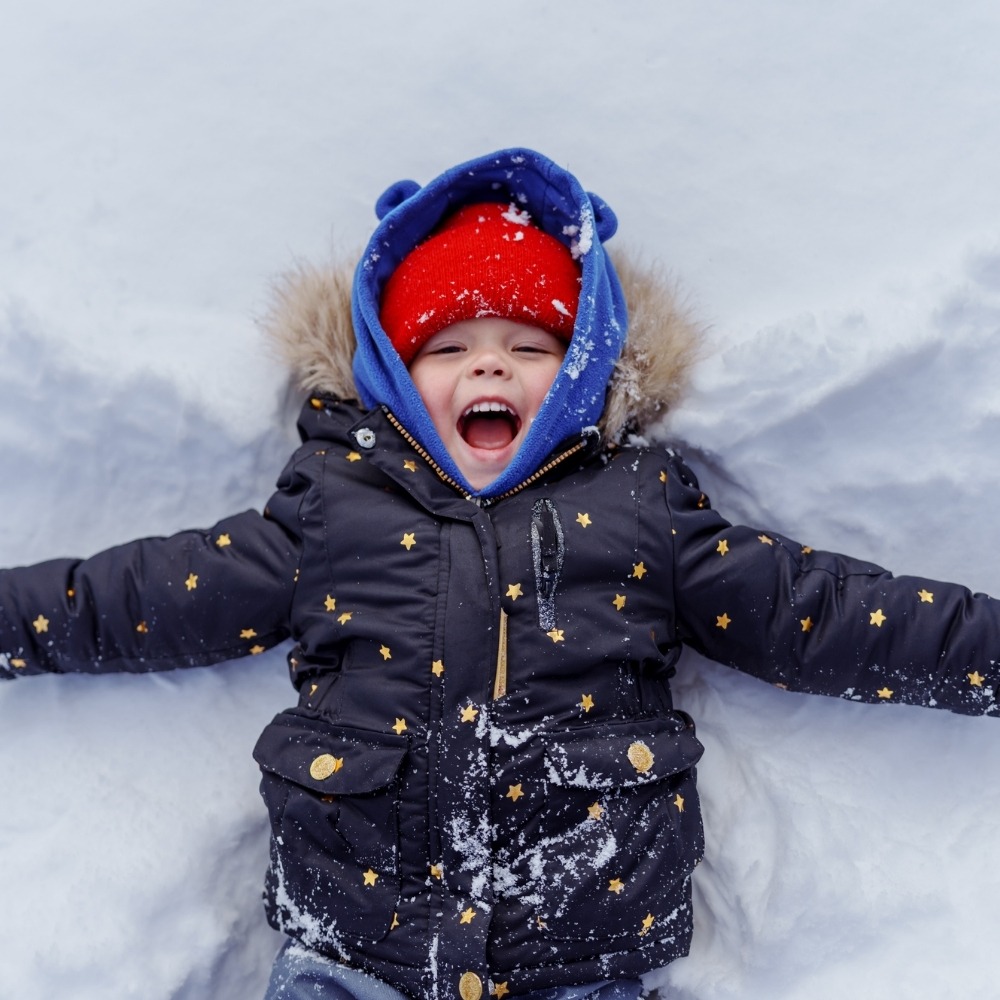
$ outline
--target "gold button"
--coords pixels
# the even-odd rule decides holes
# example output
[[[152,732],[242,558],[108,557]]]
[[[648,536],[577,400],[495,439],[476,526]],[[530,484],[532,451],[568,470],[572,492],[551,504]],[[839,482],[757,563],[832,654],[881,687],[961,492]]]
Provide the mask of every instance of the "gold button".
[[[459,986],[459,994],[462,1000],[478,1000],[482,997],[483,991],[482,981],[479,976],[470,971],[463,974],[460,979]]]
[[[343,758],[336,758],[329,754],[323,754],[316,757],[312,762],[309,769],[310,776],[317,780],[323,780],[340,769],[343,765]]]
[[[627,752],[628,759],[638,773],[643,773],[648,771],[652,768],[654,761],[654,756],[651,750],[642,741],[631,744]]]

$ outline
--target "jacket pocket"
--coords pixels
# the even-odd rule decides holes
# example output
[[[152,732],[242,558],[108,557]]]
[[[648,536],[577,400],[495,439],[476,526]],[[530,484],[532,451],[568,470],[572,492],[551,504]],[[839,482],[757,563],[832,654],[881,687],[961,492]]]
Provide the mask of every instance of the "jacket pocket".
[[[260,736],[253,753],[262,771],[261,792],[269,811],[271,826],[271,865],[265,889],[272,923],[315,946],[335,946],[345,934],[377,941],[387,934],[392,924],[400,889],[398,847],[398,796],[401,770],[408,745],[403,737],[335,725],[295,709],[279,714]]]
[[[547,799],[540,821],[538,844],[529,852],[530,891],[540,930],[551,938],[625,943],[621,939],[664,938],[683,931],[689,918],[691,873],[703,854],[704,840],[693,767],[704,753],[690,718],[680,712],[667,717],[642,722],[604,725],[545,736],[544,747]]]

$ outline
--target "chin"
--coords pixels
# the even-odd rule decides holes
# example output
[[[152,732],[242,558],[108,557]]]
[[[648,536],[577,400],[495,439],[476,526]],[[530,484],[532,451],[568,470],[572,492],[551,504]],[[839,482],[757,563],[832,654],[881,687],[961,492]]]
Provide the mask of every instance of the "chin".
[[[461,472],[472,487],[477,491],[482,489],[500,476],[514,458],[520,442],[514,442],[509,446],[498,450],[498,454],[483,457],[481,449],[477,454],[466,457],[464,461],[457,463]]]

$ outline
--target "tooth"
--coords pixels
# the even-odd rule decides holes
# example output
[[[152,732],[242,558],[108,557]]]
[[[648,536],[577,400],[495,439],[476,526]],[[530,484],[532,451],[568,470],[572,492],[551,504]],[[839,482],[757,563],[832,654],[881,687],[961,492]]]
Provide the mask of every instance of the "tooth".
[[[463,416],[467,416],[474,413],[503,412],[513,414],[513,410],[505,403],[494,401],[475,402],[464,411]]]

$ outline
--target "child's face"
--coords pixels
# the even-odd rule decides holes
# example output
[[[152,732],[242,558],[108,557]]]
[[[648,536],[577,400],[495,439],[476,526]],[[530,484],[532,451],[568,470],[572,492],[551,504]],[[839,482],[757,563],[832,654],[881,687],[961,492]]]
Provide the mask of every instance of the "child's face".
[[[498,317],[487,317],[457,322],[429,338],[410,363],[409,372],[427,408],[439,436],[458,467],[474,489],[481,489],[498,477],[515,455],[540,407],[565,355],[565,343],[547,331]]]

